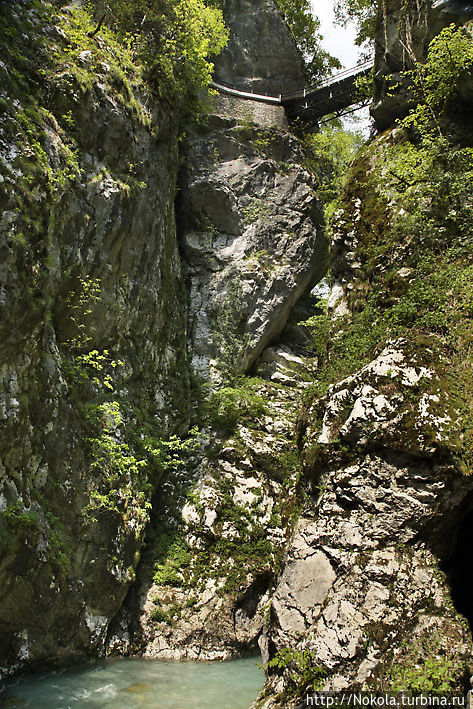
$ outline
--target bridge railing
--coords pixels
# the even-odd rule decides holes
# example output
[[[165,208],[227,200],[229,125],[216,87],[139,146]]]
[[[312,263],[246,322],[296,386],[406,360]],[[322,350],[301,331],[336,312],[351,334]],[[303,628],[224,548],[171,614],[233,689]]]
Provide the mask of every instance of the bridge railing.
[[[342,81],[369,70],[374,67],[374,61],[372,58],[354,67],[342,71],[330,77],[319,83],[307,87],[302,91],[291,92],[282,94],[281,98],[283,102],[294,99],[303,98],[309,94],[314,93],[324,88],[329,87]]]
[[[361,73],[366,72],[374,66],[374,60],[371,59],[356,66],[338,73],[320,83],[307,87],[303,90],[281,94],[275,96],[264,94],[260,94],[250,91],[222,82],[211,81],[210,86],[221,92],[238,97],[271,104],[276,105],[280,105],[288,101],[295,100],[312,95],[325,88],[336,85],[349,78],[354,77]]]
[[[281,95],[275,96],[264,94],[258,94],[251,91],[244,90],[223,82],[210,81],[210,86],[221,92],[238,97],[279,105],[281,104]]]

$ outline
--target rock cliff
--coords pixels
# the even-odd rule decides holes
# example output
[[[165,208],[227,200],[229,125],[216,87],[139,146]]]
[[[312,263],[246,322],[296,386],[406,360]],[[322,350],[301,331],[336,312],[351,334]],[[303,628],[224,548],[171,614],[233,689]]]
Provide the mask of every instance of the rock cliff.
[[[371,111],[380,130],[390,127],[394,119],[405,116],[410,104],[409,82],[403,72],[412,68],[415,61],[424,59],[430,42],[443,28],[450,24],[462,25],[473,16],[473,6],[468,2],[454,2],[447,0],[436,2],[429,0],[387,0],[379,5],[377,21],[375,64],[375,99]]]
[[[255,644],[268,588],[285,543],[291,507],[280,513],[278,496],[292,500],[296,469],[287,462],[287,477],[274,479],[295,423],[291,389],[278,392],[276,383],[235,383],[285,327],[294,304],[326,270],[327,247],[313,177],[302,167],[303,151],[278,114],[280,130],[269,130],[274,109],[250,111],[242,104],[235,119],[222,100],[206,123],[189,126],[184,150],[179,157],[179,123],[165,99],[151,92],[130,52],[107,31],[97,33],[81,6],[58,8],[52,23],[50,7],[20,3],[0,8],[5,51],[1,64],[1,292],[0,575],[0,674],[63,664],[109,651],[149,647],[148,654],[182,656],[190,626],[183,623],[174,631],[146,614],[140,639],[127,628],[138,620],[129,602],[149,583],[157,546],[162,555],[176,524],[186,524],[189,547],[226,546],[233,554],[244,531],[239,522],[233,532],[219,518],[219,508],[236,519],[251,497],[249,542],[262,548],[261,568],[248,556],[239,576],[221,590],[230,568],[215,576],[208,565],[197,574],[204,588],[196,603],[184,589],[176,602],[158,588],[160,617],[169,617],[169,606],[198,611],[191,624],[212,616],[216,629],[197,645],[189,641],[187,655],[225,656]],[[250,4],[227,2],[224,12],[232,28],[230,43],[216,70],[221,79],[243,80],[258,90],[276,91],[302,81],[301,60],[275,3]],[[226,383],[254,423],[230,442],[227,415],[218,413],[215,386]],[[288,350],[277,355],[292,387],[292,367],[304,370],[304,363]],[[139,568],[146,524],[151,512],[147,558]],[[267,543],[260,516],[272,520],[274,540]],[[263,398],[272,394],[278,415],[267,410]],[[185,441],[191,422],[205,431]],[[239,630],[232,622],[238,607],[242,618]],[[190,510],[186,495],[192,494],[197,506]]]
[[[238,106],[219,100],[205,124],[189,126],[183,149],[185,157],[179,179],[180,190],[177,202],[178,234],[189,300],[188,333],[195,410],[194,419],[201,429],[199,443],[167,478],[164,496],[157,505],[138,579],[123,610],[110,631],[109,652],[139,652],[151,657],[221,659],[256,650],[268,601],[296,514],[299,456],[293,441],[297,410],[314,365],[304,357],[306,338],[297,324],[296,304],[322,277],[327,269],[328,247],[314,176],[304,168],[305,156],[301,141],[288,132],[284,122],[270,126],[274,108],[241,100]],[[284,37],[289,58],[296,49],[274,4],[266,3],[263,10],[268,18],[259,46],[248,45],[244,62],[236,53],[232,59],[234,75],[252,77],[260,70],[257,58],[260,45],[273,40],[273,34]],[[244,35],[239,19],[230,35],[238,45]],[[227,66],[228,55],[216,59],[216,75]],[[272,59],[285,71],[277,53]],[[302,70],[298,61],[292,71]],[[241,12],[239,3],[231,12]]]
[[[1,143],[1,350],[0,575],[1,673],[101,653],[108,623],[120,607],[140,555],[147,505],[158,476],[139,443],[140,432],[150,425],[157,438],[187,425],[189,378],[185,343],[186,319],[181,264],[176,242],[173,203],[178,165],[176,131],[165,111],[143,94],[138,69],[117,53],[119,49],[100,38],[93,50],[74,54],[70,42],[82,31],[79,15],[65,8],[54,27],[40,6],[32,10],[22,3],[2,7],[2,30],[6,39],[4,61],[0,65],[2,94]]]
[[[161,658],[223,659],[261,649],[268,677],[257,707],[294,707],[310,689],[468,689],[471,671],[473,607],[462,578],[471,544],[473,446],[472,305],[470,138],[466,107],[445,117],[434,157],[393,120],[410,109],[409,86],[389,97],[386,78],[425,56],[429,41],[450,19],[462,25],[469,11],[465,4],[383,2],[378,25],[376,119],[387,131],[365,147],[353,165],[330,226],[332,287],[327,315],[304,327],[315,306],[309,291],[326,272],[328,246],[315,177],[308,171],[302,142],[289,132],[281,109],[217,96],[208,117],[182,129],[165,96],[151,90],[128,50],[106,32],[98,35],[77,6],[58,9],[54,24],[42,3],[0,7],[5,54],[1,61],[0,210],[1,405],[0,416],[0,676],[117,652]],[[273,94],[303,84],[300,58],[275,3],[226,0],[223,9],[231,30],[229,44],[216,63],[216,79]]]
[[[281,93],[300,90],[304,86],[302,59],[293,41],[289,30],[282,18],[282,14],[274,0],[267,0],[255,3],[250,0],[226,0],[223,4],[224,18],[230,30],[229,43],[217,59],[215,75],[216,80],[247,90],[275,96]]]
[[[189,320],[193,372],[207,380],[213,376],[225,379],[246,372],[269,343],[281,332],[296,301],[324,275],[327,265],[327,244],[323,231],[321,210],[315,194],[315,180],[301,165],[305,157],[299,142],[286,132],[262,128],[248,120],[238,122],[233,118],[217,117],[205,129],[200,127],[188,135],[186,168],[183,172],[179,209],[182,246],[187,266],[186,271],[190,293]]]
[[[390,691],[469,690],[472,665],[472,606],[461,569],[469,560],[472,499],[470,440],[470,353],[464,347],[471,326],[462,314],[462,302],[470,297],[469,272],[471,261],[471,205],[464,168],[453,164],[454,156],[469,154],[471,143],[466,117],[469,98],[452,81],[453,99],[424,143],[422,124],[415,124],[416,133],[403,127],[390,128],[365,147],[351,169],[331,225],[332,288],[325,327],[315,333],[319,350],[324,351],[323,341],[332,338],[315,377],[317,395],[308,400],[299,419],[299,443],[303,464],[302,484],[308,496],[287,551],[260,643],[268,669],[267,686],[255,707],[296,707],[313,689]],[[445,221],[458,184],[466,185],[460,201],[463,217]],[[402,171],[411,159],[424,170],[428,160],[434,160],[425,179],[413,170],[405,184]],[[385,120],[395,122],[399,107],[384,101]],[[404,44],[396,28],[389,37],[393,52]],[[426,52],[425,40],[413,39],[416,53]],[[444,146],[446,162],[439,158],[438,145]],[[469,47],[468,32],[461,35]]]

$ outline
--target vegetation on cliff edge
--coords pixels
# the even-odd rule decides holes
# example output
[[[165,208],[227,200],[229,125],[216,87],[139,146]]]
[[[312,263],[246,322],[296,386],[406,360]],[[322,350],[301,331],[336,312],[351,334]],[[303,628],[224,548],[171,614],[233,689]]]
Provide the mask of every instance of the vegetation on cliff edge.
[[[431,352],[440,388],[438,413],[451,417],[449,445],[464,473],[473,471],[473,411],[471,407],[473,380],[468,366],[473,338],[472,312],[473,234],[473,148],[464,118],[468,116],[465,91],[473,72],[473,42],[468,30],[451,26],[446,28],[432,41],[425,63],[415,65],[409,76],[415,106],[394,131],[379,138],[363,149],[352,168],[332,219],[331,229],[344,254],[351,250],[350,287],[346,292],[349,315],[332,320],[324,304],[310,322],[314,330],[314,346],[320,358],[320,369],[313,393],[323,396],[330,385],[351,374],[370,361],[388,340],[400,337]]]

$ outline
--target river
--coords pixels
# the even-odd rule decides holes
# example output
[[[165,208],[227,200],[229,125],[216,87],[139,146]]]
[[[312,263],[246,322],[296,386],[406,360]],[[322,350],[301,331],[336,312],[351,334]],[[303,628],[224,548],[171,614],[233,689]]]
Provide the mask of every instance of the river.
[[[36,676],[11,683],[0,697],[0,708],[62,709],[91,707],[125,709],[247,709],[255,699],[264,682],[264,674],[257,664],[257,657],[215,663],[169,662],[138,659],[112,659],[88,666]]]

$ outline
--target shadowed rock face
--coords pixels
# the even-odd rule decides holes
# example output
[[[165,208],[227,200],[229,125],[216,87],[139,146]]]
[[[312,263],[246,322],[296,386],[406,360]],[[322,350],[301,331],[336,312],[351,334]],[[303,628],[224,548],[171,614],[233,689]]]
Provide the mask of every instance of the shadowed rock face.
[[[452,23],[459,25],[463,24],[472,17],[473,4],[469,2],[442,0],[433,3],[429,0],[409,0],[405,2],[398,0],[388,0],[380,9],[378,16],[378,26],[376,38],[375,73],[375,99],[371,112],[376,122],[378,129],[382,130],[394,124],[395,119],[404,116],[409,107],[408,88],[402,72],[411,68],[414,61],[421,61],[425,58],[429,43],[442,28]],[[388,88],[390,84],[400,83],[394,93]]]
[[[93,456],[89,438],[100,436],[100,402],[114,399],[115,405],[149,411],[157,431],[173,430],[179,419],[185,426],[186,392],[185,317],[179,256],[175,236],[173,201],[178,161],[175,130],[158,106],[147,122],[139,120],[118,94],[109,91],[110,63],[93,69],[93,83],[85,95],[76,88],[72,64],[63,67],[60,76],[48,76],[50,94],[38,96],[48,107],[28,126],[40,136],[44,162],[54,178],[64,163],[70,136],[59,124],[67,112],[74,127],[77,173],[49,202],[38,162],[35,166],[34,199],[29,201],[22,184],[23,165],[16,158],[26,152],[24,133],[18,117],[31,99],[27,94],[1,117],[0,148],[3,188],[0,193],[0,514],[0,676],[10,671],[72,661],[101,653],[108,623],[120,607],[138,561],[144,525],[136,504],[143,478],[135,476],[133,499],[126,513],[120,513],[121,482],[115,477],[115,509],[101,510],[94,521],[87,511],[93,491],[103,494],[107,465]],[[111,371],[110,397],[89,378],[87,365],[80,367],[77,356],[92,351],[109,353],[101,361],[105,368],[112,357],[123,362]],[[34,209],[42,220],[37,234],[21,243],[15,238]],[[50,26],[35,26],[26,41],[33,42],[41,35],[57,45],[64,36]],[[6,21],[40,21],[19,4],[5,8]],[[0,81],[6,85],[16,66],[0,65]],[[127,432],[120,424],[113,433],[116,443],[126,441]],[[131,169],[135,169],[132,187],[124,183]],[[83,53],[81,69],[87,71],[88,54]],[[136,99],[135,107],[144,116],[145,107]],[[14,209],[15,201],[24,197],[22,209]],[[171,372],[181,380],[174,387]],[[90,297],[91,285],[98,290]]]
[[[277,95],[282,92],[299,90],[304,87],[302,62],[291,35],[274,0],[265,0],[256,4],[250,0],[225,0],[223,8],[225,21],[230,29],[230,37],[228,45],[215,62],[215,79],[249,90],[270,95]]]
[[[473,3],[463,0],[435,0],[432,5],[435,10],[439,9],[443,11],[459,14],[469,13],[473,11]]]

